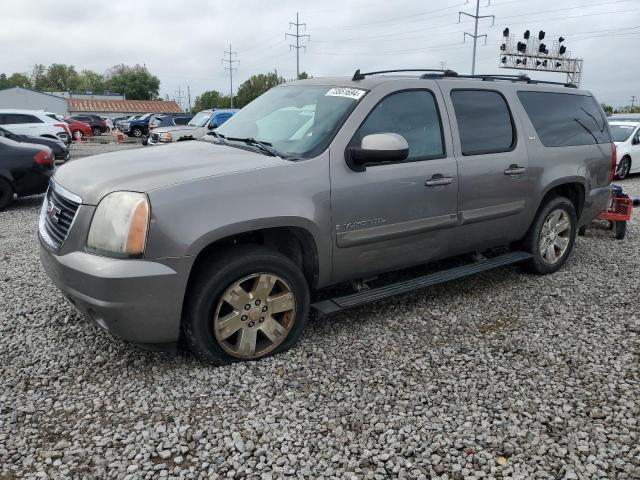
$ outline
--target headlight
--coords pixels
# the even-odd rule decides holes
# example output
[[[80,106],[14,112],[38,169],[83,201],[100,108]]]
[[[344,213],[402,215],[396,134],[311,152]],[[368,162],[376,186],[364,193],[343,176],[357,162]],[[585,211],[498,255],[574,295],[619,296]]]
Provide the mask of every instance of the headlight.
[[[172,142],[172,134],[168,132],[164,133],[163,132],[160,136],[160,140],[166,142]]]
[[[87,240],[87,250],[95,253],[122,258],[133,258],[142,256],[145,248],[150,212],[148,199],[145,194],[134,192],[114,192],[104,197],[99,203],[93,216]]]

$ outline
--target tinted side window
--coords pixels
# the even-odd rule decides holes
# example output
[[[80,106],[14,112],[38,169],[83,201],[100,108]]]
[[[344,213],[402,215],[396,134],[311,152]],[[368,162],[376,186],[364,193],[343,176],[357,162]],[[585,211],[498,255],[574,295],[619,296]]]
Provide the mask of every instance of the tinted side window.
[[[361,126],[352,140],[352,144],[359,145],[365,135],[379,133],[396,133],[402,135],[409,145],[408,161],[442,157],[444,152],[442,132],[438,110],[435,99],[432,93],[422,90],[400,92],[389,95],[377,104]]]
[[[178,117],[174,119],[174,123],[177,125],[185,125],[189,122],[190,118],[188,117]]]
[[[515,145],[515,133],[512,117],[504,97],[499,92],[484,90],[452,90],[451,97],[455,112],[463,155],[473,155],[511,151]]]
[[[33,121],[29,119],[36,118],[29,115],[17,114],[4,114],[4,124],[12,125],[15,124],[37,123],[41,123],[40,120]]]
[[[519,91],[518,95],[543,145],[548,147],[586,145],[611,142],[606,120],[592,96],[561,93],[535,92]]]

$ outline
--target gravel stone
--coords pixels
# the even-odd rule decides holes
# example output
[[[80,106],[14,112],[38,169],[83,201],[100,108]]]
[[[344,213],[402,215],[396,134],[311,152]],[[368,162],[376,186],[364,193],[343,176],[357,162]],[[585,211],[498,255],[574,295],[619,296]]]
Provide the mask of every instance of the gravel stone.
[[[572,257],[560,272],[546,277],[527,275],[514,266],[312,321],[299,344],[289,352],[261,361],[213,368],[202,365],[186,353],[170,354],[143,351],[110,336],[78,315],[46,277],[38,259],[36,230],[41,197],[20,199],[0,217],[0,478],[81,479],[275,479],[284,477],[314,479],[464,479],[468,478],[553,479],[640,479],[640,316],[638,309],[640,286],[640,211],[636,210],[624,241],[616,241],[610,231],[595,227],[578,239]],[[639,176],[620,182],[629,194],[640,195]]]

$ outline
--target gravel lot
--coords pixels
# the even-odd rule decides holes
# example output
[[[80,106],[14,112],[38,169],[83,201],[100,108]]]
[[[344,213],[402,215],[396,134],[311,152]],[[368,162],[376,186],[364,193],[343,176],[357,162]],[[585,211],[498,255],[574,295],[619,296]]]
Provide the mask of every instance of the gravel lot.
[[[640,286],[640,210],[629,227],[627,239],[619,243],[607,231],[594,229],[578,240],[570,262],[559,273],[545,278],[525,275],[514,266],[312,322],[299,345],[289,352],[260,362],[215,368],[204,367],[188,355],[143,352],[111,337],[79,317],[47,279],[37,259],[36,224],[41,198],[30,198],[0,215],[0,479],[27,478],[350,478],[512,478],[527,479],[640,478],[640,314],[637,309]],[[622,182],[629,192],[640,196],[640,177]]]

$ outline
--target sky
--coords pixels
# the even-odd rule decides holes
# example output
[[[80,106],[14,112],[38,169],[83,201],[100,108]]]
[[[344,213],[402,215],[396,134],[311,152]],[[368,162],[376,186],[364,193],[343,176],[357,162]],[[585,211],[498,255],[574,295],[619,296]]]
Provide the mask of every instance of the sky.
[[[228,95],[230,87],[229,73],[221,60],[229,46],[235,54],[234,88],[253,74],[275,71],[287,79],[296,77],[296,53],[289,45],[296,40],[284,35],[296,31],[289,26],[299,12],[301,34],[311,36],[300,41],[307,47],[300,50],[300,69],[315,77],[330,75],[352,75],[357,67],[365,71],[399,68],[449,68],[465,74],[471,71],[472,41],[463,32],[473,33],[473,20],[463,15],[459,20],[459,11],[475,14],[475,0],[317,0],[233,0],[114,0],[90,3],[85,0],[2,0],[0,19],[0,73],[30,72],[34,64],[66,63],[75,65],[77,70],[90,69],[103,73],[114,64],[143,64],[161,80],[161,97],[177,98],[182,91],[182,106],[187,107],[186,91],[189,87],[192,102],[204,91],[214,89]],[[629,105],[633,94],[640,100],[640,62],[635,62],[640,31],[640,0],[491,0],[480,0],[480,15],[495,15],[495,25],[490,18],[480,19],[478,33],[488,35],[478,41],[476,73],[518,73],[498,68],[503,28],[509,27],[513,36],[520,37],[527,28],[536,35],[539,30],[545,30],[548,41],[564,36],[567,49],[573,56],[585,59],[581,87],[592,91],[600,101],[617,106]],[[530,77],[544,80],[565,81],[564,74],[529,72]]]

